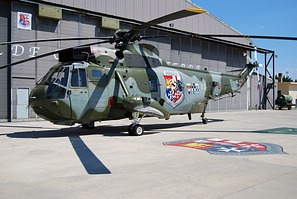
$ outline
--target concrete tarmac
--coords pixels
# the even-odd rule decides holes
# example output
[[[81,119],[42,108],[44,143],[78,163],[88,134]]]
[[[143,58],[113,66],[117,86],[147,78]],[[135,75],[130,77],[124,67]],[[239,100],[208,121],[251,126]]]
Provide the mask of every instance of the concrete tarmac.
[[[237,198],[245,199],[256,198],[297,198],[297,110],[254,110],[249,111],[206,113],[209,122],[206,126],[201,123],[200,114],[195,114],[190,122],[186,115],[172,117],[167,121],[154,118],[144,118],[141,122],[145,130],[145,135],[138,137],[127,136],[127,128],[130,123],[129,119],[96,123],[96,128],[91,130],[83,129],[78,125],[70,127],[54,125],[46,121],[36,121],[0,123],[0,198],[64,198],[78,199],[85,198],[131,199],[154,198],[222,198],[226,199]],[[269,143],[281,146],[284,152],[279,154],[243,155],[223,155],[211,154],[206,151],[192,148],[165,145],[162,143],[198,138],[220,139],[258,143]]]

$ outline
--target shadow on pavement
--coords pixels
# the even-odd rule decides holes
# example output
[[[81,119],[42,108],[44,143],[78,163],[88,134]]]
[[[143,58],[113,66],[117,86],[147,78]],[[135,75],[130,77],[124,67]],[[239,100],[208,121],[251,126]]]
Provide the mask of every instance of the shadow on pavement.
[[[5,135],[11,138],[43,138],[64,137],[75,136],[94,135],[99,134],[97,135],[110,136],[128,136],[127,129],[129,125],[119,126],[112,126],[107,125],[103,126],[98,126],[93,129],[84,129],[80,127],[72,127],[52,130],[48,130],[16,132],[11,133],[1,134],[0,135]],[[159,133],[166,129],[176,128],[201,124],[201,122],[186,122],[182,123],[177,123],[155,124],[143,124],[144,131],[144,135],[147,135]],[[220,119],[209,119],[209,123],[216,122],[221,122],[225,120]]]
[[[72,145],[72,146],[80,160],[88,174],[111,174],[110,170],[104,165],[88,147],[79,136],[69,136],[69,139]]]
[[[97,174],[111,174],[111,172],[89,148],[83,141],[80,136],[89,135],[97,135],[95,134],[106,136],[128,136],[127,129],[128,125],[123,126],[99,126],[93,129],[84,129],[79,126],[75,127],[65,128],[53,130],[42,130],[18,132],[17,131],[12,133],[0,134],[0,136],[5,136],[12,138],[29,138],[33,139],[44,138],[68,137],[71,144],[74,150],[79,158],[81,162],[88,174],[92,175]],[[163,130],[187,126],[192,126],[198,124],[202,122],[187,122],[183,123],[179,123],[157,124],[144,124],[143,127],[145,131],[143,136],[147,135],[159,133]],[[224,120],[217,119],[213,119],[208,122],[221,122]]]

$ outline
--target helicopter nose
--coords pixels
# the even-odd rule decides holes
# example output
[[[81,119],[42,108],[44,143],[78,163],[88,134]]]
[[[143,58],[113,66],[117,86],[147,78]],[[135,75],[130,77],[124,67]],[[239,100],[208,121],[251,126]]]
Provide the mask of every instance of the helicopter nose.
[[[35,87],[34,87],[29,96],[29,102],[30,106],[34,105],[34,103],[36,103],[41,100],[44,100],[46,98],[45,95],[46,91],[46,87],[44,86],[37,86]]]
[[[47,104],[46,95],[46,87],[42,85],[37,85],[39,86],[34,87],[31,92],[29,96],[29,104],[32,108],[36,114],[40,115],[41,112],[45,112],[44,109],[45,109]]]
[[[66,105],[58,99],[53,97],[50,93],[49,90],[50,90],[48,85],[37,85],[31,92],[29,98],[29,104],[32,108],[36,114],[43,118],[52,122],[60,121],[69,120],[70,116],[75,114],[74,113],[70,113],[68,106]]]
[[[48,120],[52,120],[52,114],[55,108],[52,104],[47,98],[46,95],[46,91],[48,86],[42,85],[37,85],[31,92],[29,98],[29,104],[32,108],[36,114],[43,118]]]

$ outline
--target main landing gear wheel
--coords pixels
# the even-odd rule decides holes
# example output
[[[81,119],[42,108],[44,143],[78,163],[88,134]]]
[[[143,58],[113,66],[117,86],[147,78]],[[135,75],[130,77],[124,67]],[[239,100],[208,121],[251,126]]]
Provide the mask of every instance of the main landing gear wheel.
[[[82,128],[91,129],[95,127],[95,123],[92,121],[93,122],[83,123],[82,124]]]
[[[208,121],[207,118],[202,118],[202,122],[203,124],[207,124]]]
[[[139,119],[138,120],[139,116],[139,112],[133,112],[132,114],[133,122],[130,126],[129,124],[128,132],[130,136],[141,136],[143,133],[144,132],[142,127],[139,123],[141,120],[145,115],[141,115],[143,116]]]
[[[139,124],[131,124],[128,129],[128,131],[129,135],[134,136],[141,136],[143,133],[144,132],[142,126]]]

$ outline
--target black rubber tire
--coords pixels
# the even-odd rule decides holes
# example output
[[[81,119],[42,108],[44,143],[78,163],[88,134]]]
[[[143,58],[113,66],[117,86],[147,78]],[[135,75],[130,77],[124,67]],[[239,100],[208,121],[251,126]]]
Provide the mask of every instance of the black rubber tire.
[[[93,122],[85,123],[83,123],[82,126],[82,128],[91,129],[93,129],[95,126],[95,122],[91,121]]]
[[[128,132],[130,136],[139,136],[143,135],[143,128],[140,124],[136,124],[136,125],[131,124],[128,128]]]
[[[207,124],[208,121],[207,118],[203,118],[202,121],[203,124]]]

